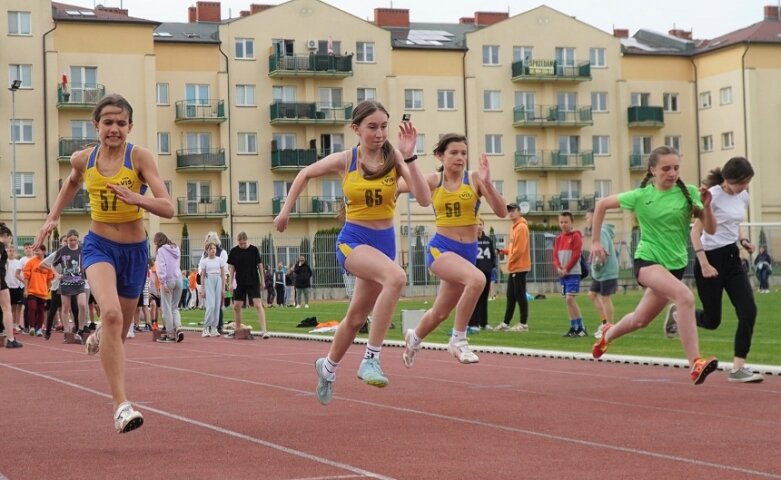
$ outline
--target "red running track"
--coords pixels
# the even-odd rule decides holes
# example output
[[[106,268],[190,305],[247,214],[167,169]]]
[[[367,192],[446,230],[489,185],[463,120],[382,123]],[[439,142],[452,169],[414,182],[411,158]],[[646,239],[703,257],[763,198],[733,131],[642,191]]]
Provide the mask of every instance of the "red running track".
[[[127,342],[129,397],[145,416],[143,428],[121,436],[114,433],[108,389],[97,358],[87,356],[79,346],[61,344],[59,335],[48,341],[24,337],[25,347],[17,350],[0,349],[0,479],[231,479],[330,480],[355,478],[442,479],[726,479],[781,478],[781,419],[778,414],[781,381],[775,376],[760,384],[730,384],[724,372],[714,372],[702,386],[692,386],[684,369],[483,354],[479,365],[460,365],[444,351],[421,351],[412,370],[403,367],[400,348],[384,348],[381,362],[391,382],[385,390],[367,386],[354,377],[364,346],[354,345],[340,367],[333,404],[322,408],[314,397],[314,360],[327,352],[328,343],[281,339],[242,341],[190,336],[181,344],[154,344],[147,333]]]

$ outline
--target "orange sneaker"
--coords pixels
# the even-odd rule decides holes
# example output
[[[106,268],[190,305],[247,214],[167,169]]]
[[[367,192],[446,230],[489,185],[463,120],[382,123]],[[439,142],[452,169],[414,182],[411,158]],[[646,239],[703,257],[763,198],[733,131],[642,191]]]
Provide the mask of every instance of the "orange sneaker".
[[[592,354],[593,358],[597,359],[601,357],[606,351],[608,347],[609,343],[606,339],[606,334],[609,329],[613,327],[613,324],[606,322],[601,325],[600,330],[601,334],[599,338],[592,348]]]
[[[694,385],[698,385],[704,382],[707,376],[711,373],[716,370],[718,366],[718,362],[715,356],[712,356],[706,359],[698,358],[693,364],[690,372]]]

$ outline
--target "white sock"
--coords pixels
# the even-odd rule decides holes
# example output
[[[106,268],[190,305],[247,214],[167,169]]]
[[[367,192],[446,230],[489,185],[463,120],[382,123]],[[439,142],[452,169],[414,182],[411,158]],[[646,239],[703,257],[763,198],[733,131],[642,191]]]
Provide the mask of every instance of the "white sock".
[[[378,362],[380,358],[381,347],[374,346],[367,343],[367,345],[363,359],[376,359]]]
[[[329,381],[335,381],[335,376],[336,370],[339,364],[337,362],[333,362],[328,356],[322,364],[321,372],[325,378]]]
[[[451,338],[450,342],[454,344],[462,340],[466,340],[467,339],[466,335],[466,331],[457,331],[453,329]]]

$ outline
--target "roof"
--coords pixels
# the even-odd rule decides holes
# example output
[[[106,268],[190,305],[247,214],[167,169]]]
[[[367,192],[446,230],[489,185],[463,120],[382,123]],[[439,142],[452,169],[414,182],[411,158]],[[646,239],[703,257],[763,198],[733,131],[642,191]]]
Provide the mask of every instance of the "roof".
[[[696,41],[683,39],[667,34],[644,29],[640,29],[630,38],[621,39],[622,52],[632,54],[659,55],[668,55],[689,56],[696,52]]]
[[[773,19],[766,19],[749,26],[712,39],[703,41],[697,53],[700,53],[743,43],[776,43],[781,44],[781,21]]]
[[[73,5],[56,2],[51,3],[53,21],[66,22],[111,23],[144,24],[151,25],[158,25],[160,22],[139,18],[100,9],[91,9],[80,6]]]
[[[219,23],[190,23],[172,22],[170,23],[162,23],[154,30],[154,41],[159,42],[182,43],[210,43],[219,44]]]
[[[391,44],[393,48],[448,50],[467,50],[465,35],[483,27],[470,24],[438,23],[421,23],[411,22],[409,28],[399,27],[381,27],[391,32]]]

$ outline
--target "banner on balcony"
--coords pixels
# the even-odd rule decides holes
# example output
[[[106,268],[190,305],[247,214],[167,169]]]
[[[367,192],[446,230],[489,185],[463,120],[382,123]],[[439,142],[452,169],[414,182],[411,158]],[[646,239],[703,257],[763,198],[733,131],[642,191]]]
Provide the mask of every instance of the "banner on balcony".
[[[529,66],[529,75],[554,75],[555,69],[555,60],[541,60],[529,60],[528,64]]]

